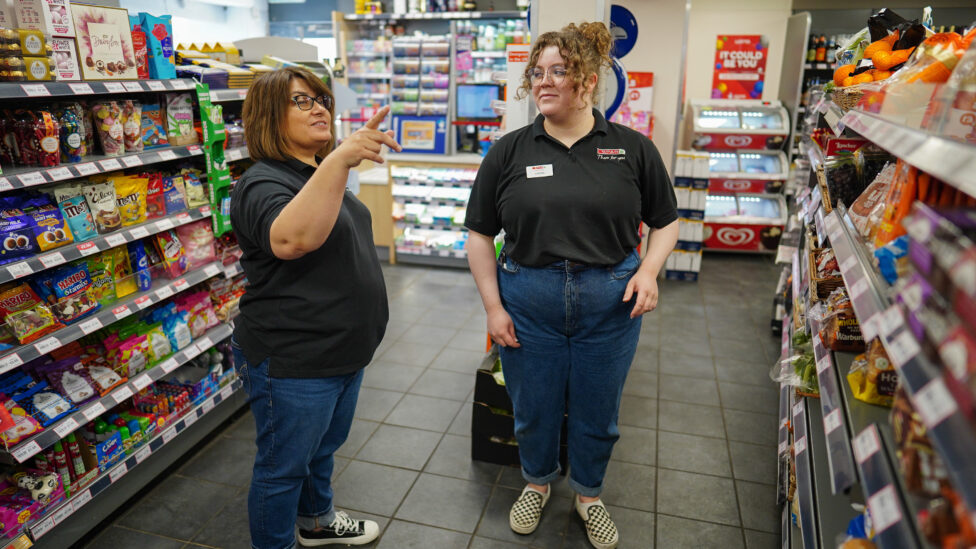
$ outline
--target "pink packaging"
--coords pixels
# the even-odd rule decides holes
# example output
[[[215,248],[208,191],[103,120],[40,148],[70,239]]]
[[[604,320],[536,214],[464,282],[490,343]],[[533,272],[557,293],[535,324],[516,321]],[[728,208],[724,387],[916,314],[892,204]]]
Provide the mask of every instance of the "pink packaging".
[[[208,218],[180,226],[175,229],[178,238],[182,244],[187,258],[189,270],[194,270],[216,260],[215,241],[211,222]]]

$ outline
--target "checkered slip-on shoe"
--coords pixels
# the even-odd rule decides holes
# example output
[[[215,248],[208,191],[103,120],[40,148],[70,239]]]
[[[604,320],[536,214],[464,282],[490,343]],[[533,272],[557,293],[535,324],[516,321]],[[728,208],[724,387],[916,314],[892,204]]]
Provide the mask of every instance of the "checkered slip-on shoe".
[[[615,549],[619,542],[617,529],[602,501],[598,500],[590,503],[582,503],[576,495],[575,500],[576,511],[584,521],[589,541],[596,549]]]
[[[513,505],[510,512],[510,526],[513,531],[519,534],[529,534],[535,531],[539,524],[541,517],[542,511],[548,501],[551,492],[551,488],[545,493],[540,492],[528,486],[526,486],[518,499]]]

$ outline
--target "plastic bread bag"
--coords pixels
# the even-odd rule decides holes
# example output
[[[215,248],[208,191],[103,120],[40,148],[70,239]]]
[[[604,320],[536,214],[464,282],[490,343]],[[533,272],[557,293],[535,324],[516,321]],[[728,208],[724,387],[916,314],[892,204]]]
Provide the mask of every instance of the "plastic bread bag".
[[[175,229],[177,236],[182,244],[187,258],[187,270],[194,270],[216,260],[215,241],[211,222],[207,218],[192,223],[180,226]]]
[[[888,193],[894,176],[895,168],[895,163],[888,163],[853,203],[848,210],[848,215],[858,232],[866,239],[873,240],[872,218],[879,220],[884,208],[884,200]]]
[[[122,222],[116,197],[115,186],[110,182],[89,183],[82,186],[82,191],[87,201],[94,220],[96,228],[99,234],[106,234],[121,228]]]
[[[117,177],[113,179],[118,207],[123,227],[135,225],[145,222],[147,213],[147,205],[146,201],[148,188],[148,178],[137,175],[128,175],[130,176]]]
[[[834,351],[863,352],[865,345],[859,323],[845,288],[841,287],[833,291],[827,301],[827,311],[822,314],[822,322],[819,330],[825,347]]]
[[[97,103],[92,106],[92,111],[97,132],[105,156],[119,156],[125,154],[124,135],[124,129],[122,119],[122,109],[115,100],[102,103]]]
[[[0,211],[0,238],[3,244],[0,248],[0,259],[3,263],[20,260],[34,255],[39,251],[34,236],[34,226],[33,219],[18,208],[7,207]]]
[[[166,95],[166,108],[167,134],[170,145],[187,145],[197,143],[197,135],[194,128],[193,101],[190,93],[180,93]]]
[[[128,100],[122,101],[122,118],[124,146],[127,153],[142,152],[144,148],[142,136],[142,106],[138,101]]]
[[[43,304],[34,291],[26,284],[22,283],[9,287],[0,293],[0,312],[9,329],[21,344],[29,343],[65,326],[56,319],[50,308]]]
[[[873,404],[891,407],[898,381],[898,374],[879,339],[875,339],[870,344],[866,353],[858,356],[853,363],[847,377],[855,398]]]
[[[41,424],[27,413],[14,399],[6,395],[0,395],[4,406],[14,422],[14,426],[0,433],[0,440],[9,448],[15,445],[34,434],[43,430]]]

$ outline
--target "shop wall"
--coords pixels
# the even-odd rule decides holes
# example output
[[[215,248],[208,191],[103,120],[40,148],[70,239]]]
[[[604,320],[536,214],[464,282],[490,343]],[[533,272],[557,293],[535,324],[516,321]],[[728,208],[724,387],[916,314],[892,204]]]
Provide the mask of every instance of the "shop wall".
[[[264,36],[268,34],[268,3],[264,0],[254,0],[252,8],[229,7],[188,0],[120,0],[121,7],[128,9],[130,13],[147,12],[155,14],[169,14],[173,16],[173,31],[176,43],[228,41],[252,37]]]

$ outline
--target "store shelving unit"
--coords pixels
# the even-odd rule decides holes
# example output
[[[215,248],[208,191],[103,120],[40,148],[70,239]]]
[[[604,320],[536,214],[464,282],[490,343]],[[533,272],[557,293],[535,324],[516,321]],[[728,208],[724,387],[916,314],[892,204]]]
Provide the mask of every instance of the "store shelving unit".
[[[191,448],[244,405],[233,372],[225,375],[223,388],[203,399],[176,422],[111,469],[102,472],[91,485],[37,517],[31,517],[22,533],[9,540],[0,540],[0,547],[64,547],[72,544]],[[0,353],[0,373],[7,372],[163,301],[217,276],[235,276],[241,272],[239,263],[227,265],[218,260],[172,279],[156,279],[148,290],[135,292],[76,323],[72,323],[36,341]],[[220,324],[161,362],[131,378],[102,397],[88,403],[39,432],[0,453],[0,462],[23,463],[141,390],[171,374],[230,335],[233,324]],[[0,181],[0,192],[35,189],[93,175],[147,167],[155,168],[174,161],[212,161],[210,146],[223,140],[215,135],[220,128],[204,122],[204,143],[156,148],[114,157],[91,155],[79,162],[47,168],[5,166]],[[207,119],[211,101],[243,100],[246,90],[216,90],[212,92],[188,79],[117,82],[78,82],[0,83],[0,101],[39,102],[78,98],[138,97],[138,93],[181,92],[195,93],[201,105],[200,119]],[[215,215],[211,205],[205,205],[122,229],[0,266],[0,283],[10,282]],[[225,151],[230,161],[248,157],[246,147]],[[221,174],[208,169],[208,182],[212,185]],[[223,156],[215,156],[223,164]]]
[[[522,19],[526,17],[526,11],[456,11],[454,12],[434,12],[391,14],[344,14],[344,20],[349,21],[401,21],[424,20],[456,20],[498,18]]]

